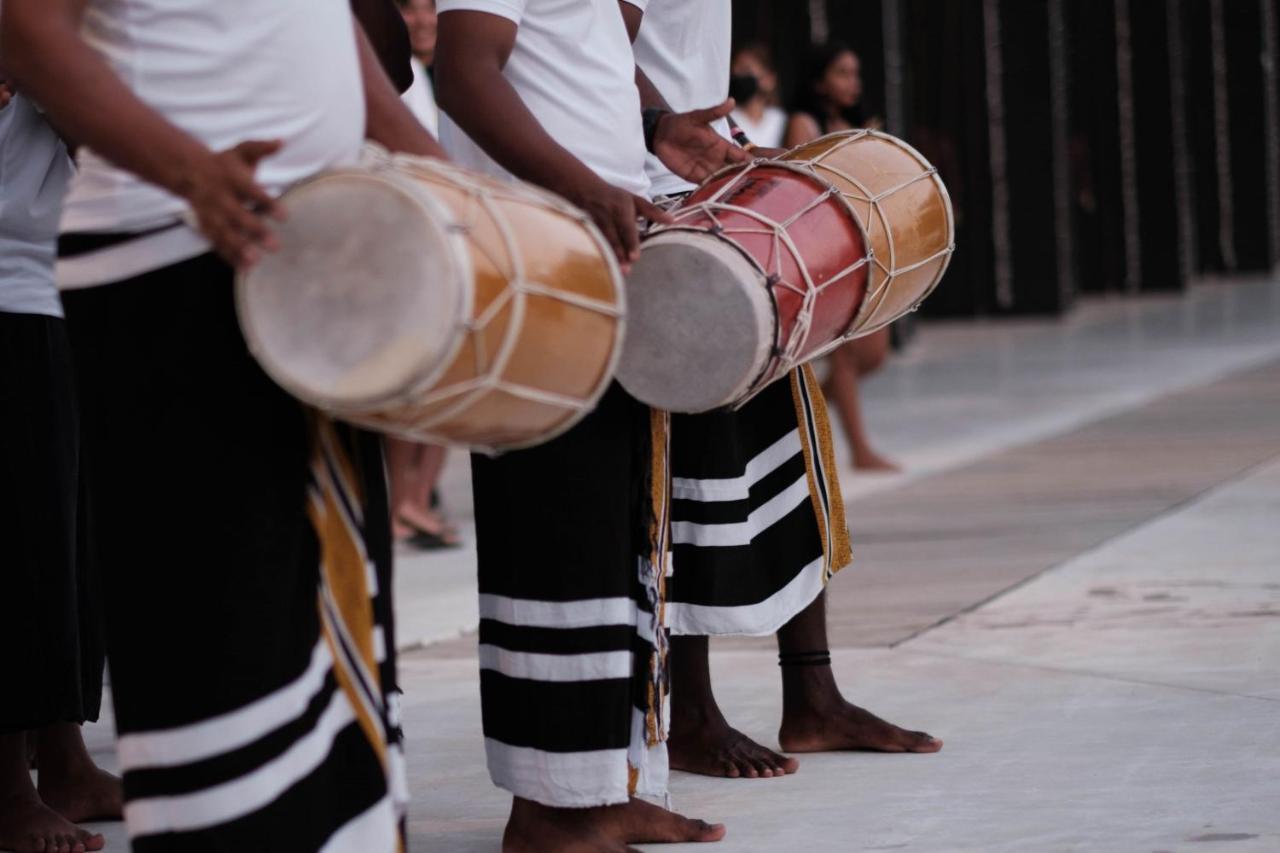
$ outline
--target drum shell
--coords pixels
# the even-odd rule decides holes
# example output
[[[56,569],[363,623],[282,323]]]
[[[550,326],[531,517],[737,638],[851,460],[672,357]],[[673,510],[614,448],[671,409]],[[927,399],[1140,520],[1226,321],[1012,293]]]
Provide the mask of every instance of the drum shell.
[[[612,380],[622,340],[623,293],[620,273],[602,238],[577,210],[521,187],[469,174],[469,179],[490,189],[489,206],[479,203],[470,190],[447,179],[447,174],[408,162],[404,167],[423,181],[465,227],[475,286],[474,317],[481,334],[465,336],[455,358],[428,391],[464,387],[498,360],[510,334],[512,349],[498,378],[512,385],[594,404]],[[367,416],[362,422],[379,429],[442,442],[494,449],[512,449],[546,441],[570,428],[591,408],[573,409],[497,387],[481,391],[463,391],[426,404],[411,399]],[[519,278],[536,282],[546,289],[615,306],[613,314],[590,309],[542,292],[511,297],[511,284]]]
[[[690,194],[676,211],[697,209],[698,203],[718,197],[719,202],[748,210],[751,214],[730,210],[699,212],[681,220],[680,227],[708,230],[710,238],[730,241],[771,275],[762,274],[758,284],[767,287],[778,312],[774,351],[784,351],[798,332],[798,318],[804,302],[804,290],[814,289],[813,320],[797,352],[799,361],[809,360],[845,332],[861,308],[867,288],[866,265],[858,266],[867,256],[864,234],[839,200],[829,193],[828,187],[799,172],[767,163],[737,167],[721,173]],[[754,233],[761,225],[757,215],[779,223],[789,222],[785,229],[794,249],[781,244],[768,234]],[[775,355],[764,368],[766,373],[776,370],[778,361]]]
[[[832,133],[783,154],[777,160],[804,166],[839,188],[866,231],[874,259],[870,273],[867,299],[862,313],[848,331],[851,338],[882,328],[917,307],[939,283],[948,265],[954,246],[954,216],[947,190],[931,164],[915,149],[893,136],[878,131],[860,130]]]
[[[612,381],[621,344],[624,306],[620,271],[602,237],[583,215],[563,201],[526,185],[497,181],[431,160],[384,156],[363,167],[327,173],[313,180],[387,178],[388,194],[408,181],[430,215],[431,240],[423,233],[424,250],[445,252],[435,263],[444,276],[424,275],[413,286],[435,289],[447,304],[464,306],[438,351],[442,356],[404,376],[392,392],[376,397],[334,394],[332,387],[300,387],[277,362],[261,331],[263,324],[288,322],[287,310],[270,319],[252,314],[251,276],[241,277],[237,296],[246,337],[263,367],[295,396],[342,419],[377,430],[419,440],[497,451],[537,444],[565,431],[585,415]],[[364,236],[370,254],[378,252],[378,234]],[[406,217],[405,228],[421,227],[419,217]],[[443,250],[438,233],[451,235]],[[432,258],[422,258],[422,266],[432,268]]]

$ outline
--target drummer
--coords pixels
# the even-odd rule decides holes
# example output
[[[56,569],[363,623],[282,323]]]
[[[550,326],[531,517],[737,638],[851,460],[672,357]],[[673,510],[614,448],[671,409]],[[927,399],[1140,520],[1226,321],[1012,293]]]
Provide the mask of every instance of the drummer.
[[[903,730],[844,700],[833,676],[826,630],[825,583],[852,560],[825,401],[810,368],[802,366],[735,411],[671,416],[673,571],[668,592],[671,633],[672,712],[669,751],[671,767],[708,775],[750,778],[779,776],[796,771],[799,762],[757,743],[728,725],[710,688],[707,635],[777,633],[783,692],[783,715],[778,739],[783,752],[846,750],[935,752],[942,742],[924,733]],[[731,0],[621,0],[639,68],[650,85],[640,85],[648,109],[680,109],[721,98],[729,84]],[[656,194],[680,194],[694,188],[650,155],[646,167]],[[688,33],[706,34],[702,41],[687,38]]]
[[[366,136],[393,150],[440,157],[441,148],[402,104],[344,0],[186,0],[5,0],[2,39],[7,69],[62,130],[85,145],[66,206],[59,271],[82,405],[93,528],[105,585],[107,644],[129,830],[134,850],[326,849],[391,851],[400,848],[402,790],[395,715],[385,696],[395,685],[389,618],[389,535],[379,446],[368,436],[344,433],[305,410],[266,378],[247,352],[232,309],[233,275],[276,247],[271,222],[287,215],[274,198],[285,185],[331,165],[355,161]],[[324,576],[346,581],[339,590],[320,580]]]
[[[680,817],[633,795],[661,797],[666,790],[664,634],[661,623],[666,527],[665,414],[652,412],[615,385],[577,427],[547,444],[492,459],[473,457],[481,616],[480,643],[483,722],[491,777],[516,796],[504,841],[509,849],[616,849],[640,841],[717,841],[724,829]],[[458,162],[497,175],[513,175],[555,191],[589,212],[624,266],[638,258],[637,216],[666,219],[646,198],[645,140],[660,147],[681,171],[699,175],[744,156],[706,125],[728,113],[731,102],[644,125],[628,39],[616,0],[440,0],[437,62],[443,143]]]

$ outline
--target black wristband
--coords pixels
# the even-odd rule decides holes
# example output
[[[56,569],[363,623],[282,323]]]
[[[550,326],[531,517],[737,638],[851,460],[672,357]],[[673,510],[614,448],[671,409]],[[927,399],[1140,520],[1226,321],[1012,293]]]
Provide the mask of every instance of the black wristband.
[[[670,114],[669,110],[657,108],[642,109],[642,117],[645,146],[647,151],[654,153],[655,138],[658,126],[663,117]]]

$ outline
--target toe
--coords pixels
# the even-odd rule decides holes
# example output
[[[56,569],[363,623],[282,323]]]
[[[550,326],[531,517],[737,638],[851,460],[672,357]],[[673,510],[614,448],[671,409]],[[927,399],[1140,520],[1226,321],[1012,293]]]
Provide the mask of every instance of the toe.
[[[701,842],[713,842],[721,840],[725,835],[725,828],[723,824],[713,824],[700,820],[689,821],[695,825],[692,832],[688,837],[688,841]]]
[[[905,746],[909,751],[926,753],[931,752],[936,752],[942,748],[942,741],[923,732],[905,732]]]
[[[86,833],[82,840],[87,851],[99,851],[105,849],[105,838],[102,834],[94,833]]]

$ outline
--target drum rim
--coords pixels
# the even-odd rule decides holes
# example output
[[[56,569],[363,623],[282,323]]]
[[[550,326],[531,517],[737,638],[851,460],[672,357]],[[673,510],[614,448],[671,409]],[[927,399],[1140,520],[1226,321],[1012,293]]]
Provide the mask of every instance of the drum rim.
[[[289,195],[328,180],[343,178],[378,181],[424,208],[432,225],[442,237],[441,243],[452,248],[450,259],[454,275],[462,289],[450,327],[456,330],[465,328],[467,320],[474,312],[475,294],[473,265],[465,237],[439,223],[453,220],[453,214],[443,203],[426,193],[419,193],[397,179],[403,176],[394,168],[394,160],[382,156],[386,153],[372,146],[365,151],[364,167],[350,166],[327,169],[291,185],[280,198],[287,205]],[[351,400],[336,400],[331,396],[316,392],[285,376],[272,359],[266,358],[263,337],[252,321],[247,307],[249,282],[255,268],[236,273],[235,302],[242,332],[249,351],[273,380],[293,396],[340,418],[355,421],[366,410],[412,400],[413,393],[436,382],[452,365],[464,343],[464,335],[454,335],[454,340],[435,357],[439,361],[434,368],[406,388]]]
[[[728,399],[709,408],[692,411],[680,410],[668,410],[681,414],[696,414],[736,407],[747,401],[758,392],[757,385],[769,370],[777,344],[780,328],[780,319],[776,300],[767,296],[762,299],[772,320],[772,336],[766,339],[762,357],[758,358],[759,365],[746,373],[747,378],[739,383],[734,392]],[[719,234],[700,228],[673,224],[647,234],[645,240],[664,238],[670,240],[683,241],[692,237],[699,241],[705,238],[712,238],[712,244],[727,250],[741,261],[754,273],[762,274],[757,261],[739,245]],[[618,380],[630,395],[630,390],[619,374]],[[768,285],[760,289],[765,294],[769,294]]]

